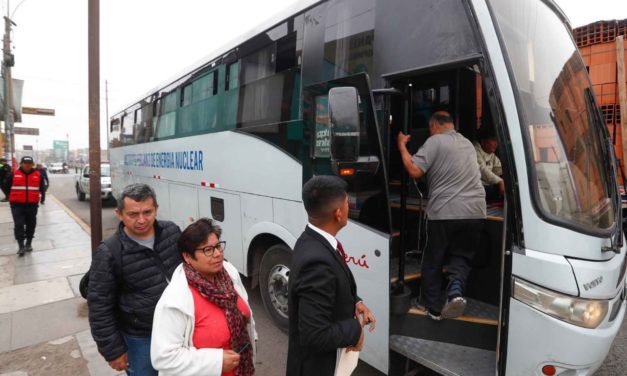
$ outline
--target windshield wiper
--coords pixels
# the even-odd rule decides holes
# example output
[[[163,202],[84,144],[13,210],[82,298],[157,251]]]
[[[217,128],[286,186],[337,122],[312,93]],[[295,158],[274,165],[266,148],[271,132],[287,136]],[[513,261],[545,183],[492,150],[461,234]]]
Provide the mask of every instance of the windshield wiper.
[[[602,158],[605,163],[605,167],[610,173],[609,189],[611,202],[614,209],[614,216],[615,226],[614,231],[610,239],[611,244],[610,247],[603,247],[602,252],[612,251],[619,255],[623,245],[623,235],[622,224],[623,224],[621,199],[619,185],[617,179],[617,173],[618,173],[616,156],[614,152],[614,147],[611,139],[607,131],[599,110],[594,100],[594,97],[590,88],[586,88],[584,91],[589,118],[589,120],[601,139]]]

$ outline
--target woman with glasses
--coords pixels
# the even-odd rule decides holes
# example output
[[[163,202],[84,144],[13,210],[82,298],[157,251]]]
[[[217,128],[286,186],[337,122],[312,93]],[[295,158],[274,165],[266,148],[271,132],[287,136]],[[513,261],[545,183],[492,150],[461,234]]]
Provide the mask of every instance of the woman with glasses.
[[[226,242],[220,241],[221,229],[209,219],[203,218],[189,225],[181,235],[177,244],[184,262],[174,271],[171,281],[159,301],[155,310],[151,348],[151,358],[153,366],[162,375],[209,375],[248,376],[254,374],[254,360],[256,335],[252,313],[247,301],[247,295],[238,272],[234,266],[224,259]]]

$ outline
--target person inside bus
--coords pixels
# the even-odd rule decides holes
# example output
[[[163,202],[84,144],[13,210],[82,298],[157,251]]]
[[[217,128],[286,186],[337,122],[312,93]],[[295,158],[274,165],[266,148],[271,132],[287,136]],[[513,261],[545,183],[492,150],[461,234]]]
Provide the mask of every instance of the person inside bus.
[[[503,197],[505,188],[502,177],[502,168],[501,161],[495,153],[498,146],[498,142],[495,135],[488,130],[482,129],[479,133],[479,141],[474,143],[474,145],[481,175],[481,181],[486,192],[486,199],[489,201],[497,200]]]
[[[155,310],[151,348],[150,352],[153,366],[162,375],[209,375],[248,376],[254,374],[254,358],[257,335],[247,293],[236,268],[223,258],[227,242],[220,240],[221,228],[208,218],[202,218],[191,224],[184,230],[177,242],[183,261],[174,272],[170,283],[159,300]]]
[[[460,316],[464,312],[466,305],[464,294],[466,280],[471,269],[470,263],[479,243],[481,231],[486,215],[485,191],[481,183],[479,167],[476,161],[476,153],[471,142],[455,130],[453,119],[450,114],[444,111],[440,111],[433,114],[429,120],[430,136],[424,144],[413,156],[408,152],[406,144],[411,137],[400,132],[397,139],[403,165],[410,176],[415,179],[426,175],[430,194],[426,210],[427,220],[427,244],[423,255],[422,272],[421,301],[429,318],[436,320]],[[449,276],[446,302],[442,305],[441,298],[442,269],[446,259]]]

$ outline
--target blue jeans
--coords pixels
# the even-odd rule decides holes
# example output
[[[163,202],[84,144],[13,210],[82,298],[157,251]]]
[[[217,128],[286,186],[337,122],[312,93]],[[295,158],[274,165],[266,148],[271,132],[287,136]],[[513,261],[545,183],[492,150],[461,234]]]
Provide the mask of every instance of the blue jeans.
[[[130,376],[157,376],[158,374],[156,370],[152,367],[150,355],[151,336],[133,336],[124,334],[123,336],[128,349],[128,356],[129,368],[126,373]]]

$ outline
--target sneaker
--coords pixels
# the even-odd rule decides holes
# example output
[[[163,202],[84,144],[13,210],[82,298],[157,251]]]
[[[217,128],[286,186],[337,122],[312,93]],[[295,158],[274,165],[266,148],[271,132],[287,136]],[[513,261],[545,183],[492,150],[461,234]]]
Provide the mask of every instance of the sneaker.
[[[25,252],[31,252],[33,251],[33,247],[30,245],[26,245],[24,248]]]
[[[24,256],[25,252],[25,248],[24,246],[20,246],[18,251],[17,253],[18,257],[20,257]]]
[[[442,314],[436,311],[434,311],[430,309],[425,309],[425,313],[428,318],[435,321],[441,321],[442,319]]]
[[[448,300],[442,310],[442,317],[448,319],[455,318],[461,316],[464,312],[467,303],[465,298],[458,296]]]

